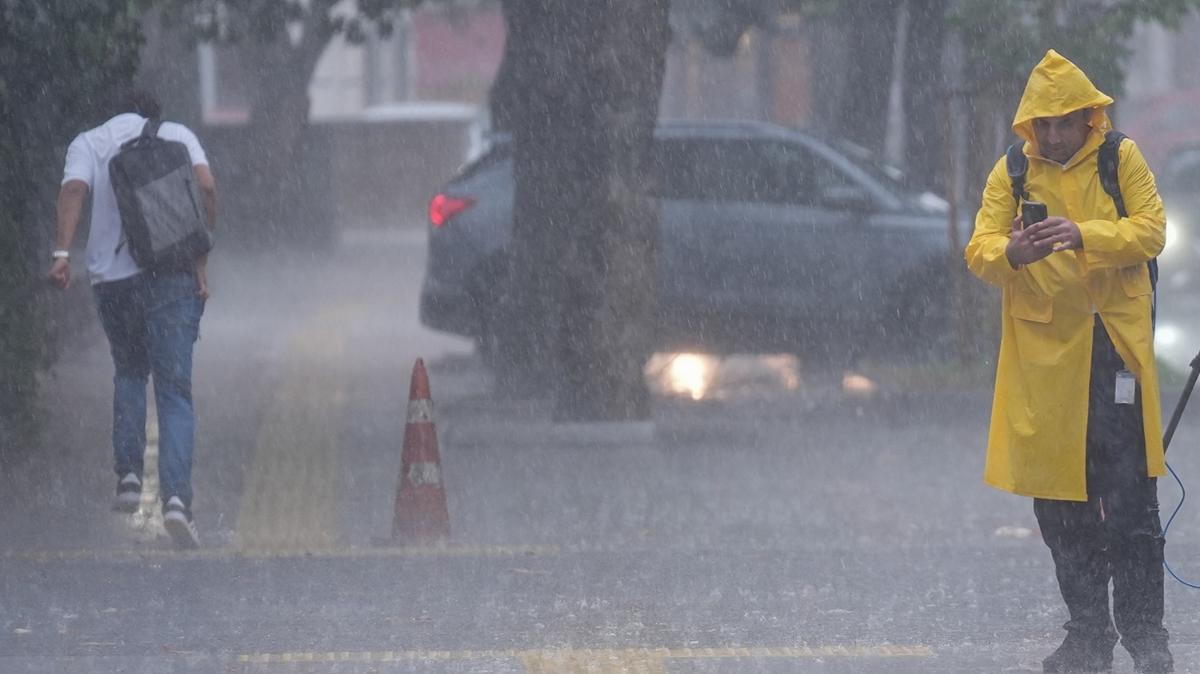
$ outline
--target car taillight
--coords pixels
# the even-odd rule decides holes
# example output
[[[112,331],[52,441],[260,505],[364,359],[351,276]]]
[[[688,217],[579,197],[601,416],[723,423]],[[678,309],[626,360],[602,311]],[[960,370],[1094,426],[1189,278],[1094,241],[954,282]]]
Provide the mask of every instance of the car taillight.
[[[428,216],[430,221],[435,228],[444,225],[455,216],[474,204],[474,200],[470,199],[452,197],[440,192],[430,200]]]

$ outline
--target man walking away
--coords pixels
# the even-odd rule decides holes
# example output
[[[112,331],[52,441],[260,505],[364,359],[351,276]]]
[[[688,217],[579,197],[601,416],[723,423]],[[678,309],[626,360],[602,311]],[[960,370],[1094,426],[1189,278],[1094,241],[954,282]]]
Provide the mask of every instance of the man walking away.
[[[92,197],[92,215],[86,250],[87,267],[98,311],[115,365],[112,438],[117,478],[115,509],[126,512],[136,511],[141,495],[147,407],[146,392],[148,378],[153,376],[160,437],[159,476],[164,525],[178,547],[197,548],[199,540],[192,514],[191,474],[195,423],[191,385],[193,347],[208,294],[205,255],[181,265],[143,269],[132,257],[109,172],[110,162],[127,142],[137,138],[160,113],[159,103],[146,92],[130,91],[119,96],[120,113],[99,126],[78,135],[68,147],[64,175],[57,202],[56,245],[48,277],[53,285],[66,290],[71,280],[69,250],[89,192]],[[205,154],[194,133],[183,125],[167,122],[158,127],[157,137],[183,144],[190,159],[208,229],[216,225],[216,187]]]
[[[1152,330],[1153,292],[1152,261],[1166,242],[1164,210],[1153,177],[1135,143],[1111,132],[1106,108],[1113,103],[1072,63],[1051,49],[1032,71],[1012,125],[1024,144],[991,170],[965,258],[973,274],[1003,290],[1002,332],[984,478],[988,485],[1034,499],[1034,509],[1069,615],[1066,639],[1043,663],[1045,672],[1093,672],[1110,670],[1118,632],[1138,672],[1172,672],[1174,667],[1163,622],[1163,537],[1158,510],[1156,478],[1166,474]],[[1114,160],[1119,193],[1109,194],[1101,180],[1112,173]],[[1021,225],[1024,210],[1036,221]],[[1112,613],[1109,606],[1109,579],[1112,583]]]

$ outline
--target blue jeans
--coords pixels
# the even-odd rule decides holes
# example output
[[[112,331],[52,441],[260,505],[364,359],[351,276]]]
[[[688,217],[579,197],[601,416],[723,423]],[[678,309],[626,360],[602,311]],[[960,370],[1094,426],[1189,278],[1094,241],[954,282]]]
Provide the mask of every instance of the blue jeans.
[[[132,473],[142,476],[146,436],[146,388],[149,375],[153,375],[159,434],[159,471],[160,491],[163,501],[177,495],[189,509],[192,501],[191,476],[195,422],[191,386],[193,346],[198,337],[199,325],[205,302],[196,295],[196,281],[191,273],[157,273],[143,272],[131,278],[97,284],[93,288],[102,325],[108,338],[115,367],[112,436],[117,476]]]

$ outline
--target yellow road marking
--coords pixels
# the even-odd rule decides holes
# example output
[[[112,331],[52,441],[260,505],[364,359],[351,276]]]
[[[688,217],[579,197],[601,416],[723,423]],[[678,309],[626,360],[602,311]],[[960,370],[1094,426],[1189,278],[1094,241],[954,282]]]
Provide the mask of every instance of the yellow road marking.
[[[311,559],[406,558],[505,557],[526,557],[556,555],[562,552],[561,547],[550,545],[529,545],[525,546],[443,546],[407,547],[288,548],[256,549],[221,548],[204,548],[192,551],[168,549],[123,550],[114,549],[44,550],[33,551],[11,550],[0,552],[0,559],[13,559],[42,562],[82,560],[120,562],[142,562],[148,559],[164,560]]]
[[[665,661],[671,659],[794,659],[817,658],[925,658],[936,655],[932,648],[922,645],[830,645],[826,646],[764,647],[581,649],[483,650],[446,651],[428,650],[360,652],[305,652],[245,654],[237,656],[240,663],[267,664],[297,662],[339,662],[362,663],[419,662],[470,660],[520,660],[528,674],[596,673],[659,674],[665,671]]]
[[[521,654],[520,659],[527,674],[560,674],[566,672],[584,672],[602,674],[665,674],[664,655],[643,649],[600,651],[589,649],[585,650],[555,651],[538,651]]]
[[[236,525],[236,546],[248,550],[328,548],[338,541],[337,491],[339,456],[338,434],[346,399],[346,382],[344,360],[347,324],[366,310],[362,306],[333,308],[318,312],[290,341],[281,382],[260,428],[251,466],[247,473]]]

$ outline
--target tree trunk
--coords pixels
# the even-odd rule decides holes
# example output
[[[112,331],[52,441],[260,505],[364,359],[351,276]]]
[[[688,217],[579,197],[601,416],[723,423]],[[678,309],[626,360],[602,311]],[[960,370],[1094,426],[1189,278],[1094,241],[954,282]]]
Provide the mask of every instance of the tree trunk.
[[[251,50],[251,61],[257,65],[254,69],[254,90],[252,94],[250,124],[254,147],[249,158],[256,163],[256,170],[251,175],[257,184],[255,189],[268,221],[287,220],[291,216],[289,204],[297,193],[297,150],[301,136],[307,126],[310,103],[307,93],[307,80],[285,51],[282,55],[278,44],[257,46]]]
[[[835,119],[836,129],[840,135],[868,148],[881,151],[884,142],[891,68],[895,35],[896,0],[859,0],[842,4],[842,19],[848,42],[846,76],[847,85],[840,102],[840,111]]]
[[[910,14],[905,87],[906,132],[907,138],[902,167],[920,185],[941,193],[948,189],[949,181],[946,172],[942,112],[946,83],[940,75],[943,68],[943,53],[947,40],[946,22],[947,0],[908,0]]]
[[[494,90],[493,110],[503,101],[501,122],[509,123],[514,143],[514,222],[506,297],[509,331],[532,364],[549,362],[558,421],[617,421],[649,418],[649,397],[641,368],[653,349],[657,291],[658,202],[645,191],[653,172],[652,139],[663,79],[669,32],[667,0],[613,0],[566,4],[545,0],[509,0],[503,4],[511,42],[500,74],[519,92]]]
[[[505,0],[501,5],[507,32],[504,54],[491,91],[492,127],[512,134],[514,193],[510,242],[503,255],[504,276],[498,299],[497,320],[489,322],[499,341],[491,363],[497,391],[522,398],[551,394],[553,364],[552,337],[557,329],[557,295],[563,285],[559,266],[563,221],[551,208],[567,194],[557,195],[551,187],[556,179],[556,141],[549,135],[567,124],[551,124],[555,93],[538,80],[567,77],[561,71],[568,65],[548,48],[549,37],[556,29],[549,10],[539,0]]]
[[[909,0],[901,0],[896,14],[891,73],[888,95],[887,116],[885,125],[884,154],[885,159],[894,166],[904,166],[907,141],[908,127],[905,111],[905,84],[908,76],[906,55],[908,44],[910,11]]]
[[[973,315],[968,311],[969,305],[967,294],[969,288],[965,270],[956,254],[965,247],[964,236],[969,236],[970,232],[961,232],[959,224],[970,210],[967,200],[966,180],[969,173],[968,124],[968,111],[965,76],[965,50],[961,33],[956,30],[948,35],[944,78],[948,92],[945,117],[948,131],[947,152],[948,237],[951,253],[950,276],[952,316],[955,333],[956,355],[958,363],[969,362],[972,341]]]
[[[246,64],[253,87],[248,137],[253,145],[245,150],[244,160],[251,166],[247,173],[257,200],[255,226],[279,231],[264,232],[266,241],[278,238],[289,241],[324,242],[333,230],[327,196],[316,186],[328,183],[319,178],[321,154],[309,152],[304,143],[308,140],[310,101],[308,87],[317,64],[333,34],[326,17],[316,13],[329,11],[323,5],[313,8],[299,41],[293,42],[282,23],[275,39],[257,41],[244,46],[247,52]]]

